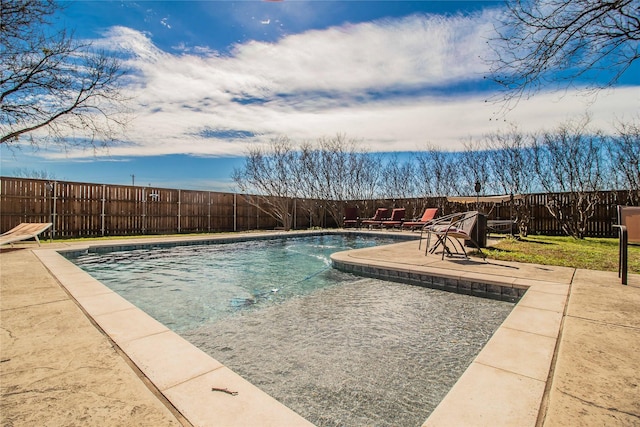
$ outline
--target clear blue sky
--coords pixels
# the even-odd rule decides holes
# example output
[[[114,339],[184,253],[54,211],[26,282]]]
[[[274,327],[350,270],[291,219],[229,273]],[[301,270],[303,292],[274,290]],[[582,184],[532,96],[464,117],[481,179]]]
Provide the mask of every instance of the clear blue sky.
[[[122,141],[105,152],[41,150],[0,148],[2,175],[12,175],[19,170],[45,171],[60,180],[121,184],[131,184],[133,174],[137,185],[232,191],[231,170],[240,165],[248,147],[284,134],[296,141],[311,140],[340,133],[359,140],[371,150],[382,152],[410,152],[430,145],[452,150],[459,149],[462,142],[515,122],[523,131],[549,128],[565,119],[589,112],[595,125],[610,128],[615,119],[638,114],[640,77],[632,69],[618,87],[600,94],[596,100],[572,92],[542,92],[496,121],[497,105],[483,102],[497,90],[485,78],[489,67],[483,59],[490,55],[486,44],[503,2],[483,1],[124,1],[71,1],[57,24],[75,30],[75,35],[124,58],[128,73],[126,89],[135,117]]]

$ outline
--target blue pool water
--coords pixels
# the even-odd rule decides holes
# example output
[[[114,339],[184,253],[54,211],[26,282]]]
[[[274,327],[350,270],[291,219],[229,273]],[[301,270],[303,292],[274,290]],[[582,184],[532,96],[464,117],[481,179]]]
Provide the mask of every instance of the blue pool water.
[[[399,242],[392,238],[351,235],[318,235],[318,236],[249,241],[223,244],[208,244],[112,251],[91,252],[74,258],[73,262],[112,289],[171,329],[180,332],[236,313],[240,310],[249,310],[284,301],[295,296],[302,296],[324,287],[357,280],[355,276],[332,269],[330,255],[337,251]]]
[[[513,308],[514,304],[356,276],[330,268],[330,254],[341,250],[397,242],[397,240],[341,235],[325,235],[290,239],[258,240],[227,244],[197,245],[84,254],[73,260],[96,278],[218,360],[317,426],[420,426],[457,380]]]

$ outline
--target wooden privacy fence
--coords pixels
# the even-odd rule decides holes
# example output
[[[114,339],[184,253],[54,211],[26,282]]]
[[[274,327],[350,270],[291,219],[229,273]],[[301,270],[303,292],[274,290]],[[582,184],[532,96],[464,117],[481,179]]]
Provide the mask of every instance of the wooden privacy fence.
[[[0,182],[0,229],[4,231],[21,222],[53,222],[51,233],[54,238],[157,234],[190,233],[249,230],[262,228],[271,229],[277,225],[275,220],[262,212],[252,204],[251,196],[229,193],[167,189],[162,188],[108,185],[1,177]]]
[[[262,199],[252,195],[206,191],[199,191],[132,186],[82,183],[6,177],[0,177],[0,232],[5,232],[21,222],[52,222],[51,237],[56,238],[185,233],[198,233],[263,229],[274,229],[280,224],[260,209]],[[442,213],[476,209],[488,213],[489,219],[508,219],[514,214],[509,204],[468,206],[447,202],[445,198],[414,198],[353,201],[347,204],[359,206],[360,217],[371,217],[377,207],[406,207],[408,218],[421,215],[425,207],[439,207]],[[628,193],[623,191],[599,193],[600,199],[595,215],[589,222],[587,236],[616,237],[618,232],[612,227],[616,216],[615,204],[626,204]],[[545,206],[550,197],[568,197],[563,194],[533,194],[528,196],[530,221],[529,233],[559,235],[564,234],[558,223],[549,213]],[[305,229],[311,226],[333,227],[337,225],[327,214],[325,203],[321,201],[294,199],[292,204],[293,228]]]

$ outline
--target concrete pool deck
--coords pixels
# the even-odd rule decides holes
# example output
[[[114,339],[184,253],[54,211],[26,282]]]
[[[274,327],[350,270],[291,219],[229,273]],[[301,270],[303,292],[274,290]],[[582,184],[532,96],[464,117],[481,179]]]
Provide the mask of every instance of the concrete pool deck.
[[[0,344],[0,419],[3,425],[310,425],[306,421],[189,344],[66,261],[56,252],[94,245],[132,244],[182,240],[202,240],[208,237],[198,236],[182,238],[84,242],[80,244],[46,244],[39,248],[32,243],[22,243],[0,250],[1,313]],[[620,285],[616,273],[491,261],[440,260],[440,256],[425,256],[414,241],[383,247],[362,249],[339,254],[336,259],[353,267],[370,267],[396,281],[406,276],[428,277],[432,287],[457,287],[460,292],[473,294],[475,282],[529,290],[425,424],[430,426],[489,425],[640,425],[640,283],[640,275],[630,275],[628,287]],[[211,390],[212,386],[238,392],[237,396]]]

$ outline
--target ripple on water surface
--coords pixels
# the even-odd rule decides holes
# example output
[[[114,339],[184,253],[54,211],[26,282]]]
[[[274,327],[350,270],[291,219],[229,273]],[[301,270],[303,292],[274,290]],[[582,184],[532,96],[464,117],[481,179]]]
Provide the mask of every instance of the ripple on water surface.
[[[310,421],[320,426],[420,426],[441,400],[513,308],[513,304],[407,285],[369,279],[362,279],[348,284],[333,286],[256,311],[250,311],[181,333],[190,341]]]

